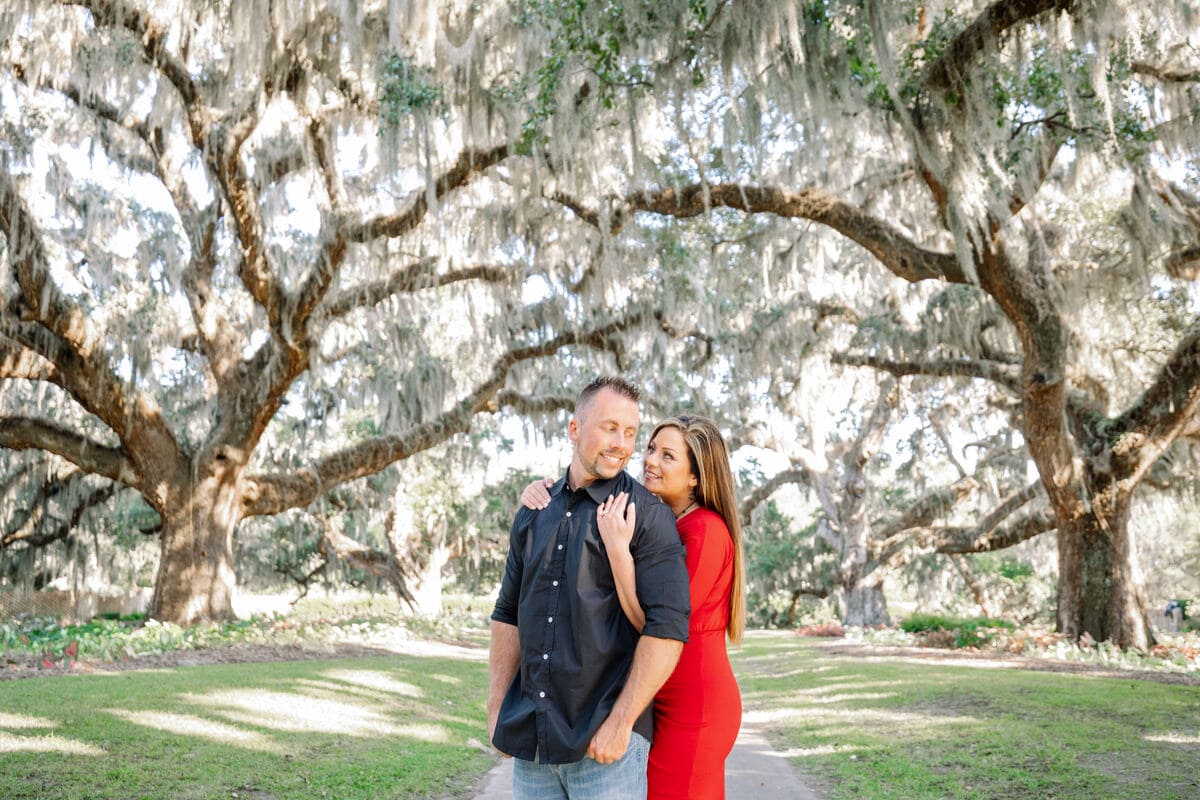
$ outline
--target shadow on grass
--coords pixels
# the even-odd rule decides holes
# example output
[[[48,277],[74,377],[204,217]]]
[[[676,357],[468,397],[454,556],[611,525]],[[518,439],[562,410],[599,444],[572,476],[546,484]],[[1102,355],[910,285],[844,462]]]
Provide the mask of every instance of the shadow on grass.
[[[394,655],[355,659],[215,665],[0,682],[0,798],[205,798],[242,796],[260,798],[413,798],[459,796],[493,761],[484,744],[486,665],[449,658]]]
[[[1200,761],[1200,688],[1133,680],[879,658],[864,659],[830,651],[796,635],[757,632],[748,637],[744,648],[733,657],[749,719],[762,723],[776,745],[831,798],[1055,798],[1059,800],[1109,798],[1200,798],[1200,778],[1195,767]]]

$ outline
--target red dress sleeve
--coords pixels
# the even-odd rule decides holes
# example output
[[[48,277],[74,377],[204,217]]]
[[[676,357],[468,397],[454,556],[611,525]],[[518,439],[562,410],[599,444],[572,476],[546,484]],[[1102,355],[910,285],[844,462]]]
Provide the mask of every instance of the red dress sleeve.
[[[722,630],[728,625],[728,598],[732,575],[733,550],[731,537],[727,527],[719,515],[707,509],[698,509],[680,520],[679,531],[685,545],[691,607],[690,630]]]

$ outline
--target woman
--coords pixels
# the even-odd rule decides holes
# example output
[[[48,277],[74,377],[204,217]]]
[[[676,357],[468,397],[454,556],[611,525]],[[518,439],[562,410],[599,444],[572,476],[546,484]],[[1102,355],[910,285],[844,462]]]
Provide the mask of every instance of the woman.
[[[648,769],[649,800],[684,798],[703,800],[724,798],[724,763],[736,739],[741,717],[740,693],[729,662],[724,637],[738,644],[744,628],[744,573],[740,524],[736,508],[727,446],[713,421],[703,417],[682,415],[665,420],[653,430],[643,461],[643,485],[674,510],[680,536],[686,546],[691,605],[689,637],[674,672],[655,697],[655,728]],[[598,528],[608,553],[623,610],[640,632],[645,617],[637,600],[633,560],[629,549],[637,513],[623,493],[607,499],[597,511]],[[522,493],[521,502],[531,508],[543,508],[549,501],[544,482],[534,482]]]

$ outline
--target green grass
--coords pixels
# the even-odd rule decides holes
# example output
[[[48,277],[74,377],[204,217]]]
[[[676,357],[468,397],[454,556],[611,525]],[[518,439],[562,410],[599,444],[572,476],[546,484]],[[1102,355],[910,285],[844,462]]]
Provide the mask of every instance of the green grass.
[[[336,800],[462,796],[494,761],[481,744],[485,727],[486,665],[479,661],[411,656],[205,666],[0,681],[0,797],[10,800],[157,800],[330,798]]]
[[[486,666],[480,649],[475,660],[404,655],[333,660],[202,666],[0,681],[0,798],[7,800],[193,800],[219,798],[251,800],[469,797],[471,787],[496,760],[483,745]],[[1200,686],[1167,685],[1150,681],[832,654],[821,643],[784,633],[753,632],[733,658],[748,713],[830,800],[928,798],[1100,800],[1107,798],[1200,798]]]
[[[792,754],[794,763],[832,800],[928,798],[1097,800],[1101,798],[1180,799],[1200,798],[1200,688],[1107,677],[907,661],[896,658],[866,659],[828,653],[812,641],[789,634],[753,633],[733,659],[749,717],[760,719],[777,747]]]

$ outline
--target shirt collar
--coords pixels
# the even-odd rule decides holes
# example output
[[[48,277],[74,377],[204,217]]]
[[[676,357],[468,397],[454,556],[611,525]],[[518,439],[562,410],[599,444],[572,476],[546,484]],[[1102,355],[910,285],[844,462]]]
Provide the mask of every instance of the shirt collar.
[[[603,503],[615,490],[619,483],[627,473],[623,470],[612,478],[594,481],[579,491],[586,491],[590,498],[598,505]],[[562,478],[549,488],[550,496],[555,496],[565,488],[569,488],[569,466]]]

